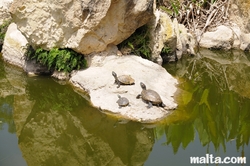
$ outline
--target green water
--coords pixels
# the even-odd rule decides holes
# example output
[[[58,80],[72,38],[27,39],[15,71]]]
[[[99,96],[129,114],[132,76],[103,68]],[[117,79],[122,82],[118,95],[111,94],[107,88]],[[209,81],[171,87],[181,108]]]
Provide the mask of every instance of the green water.
[[[119,166],[125,165],[132,166],[142,165],[149,166],[185,166],[190,165],[190,156],[204,156],[208,153],[214,156],[229,157],[246,156],[246,166],[250,163],[250,148],[248,144],[250,135],[250,62],[247,55],[242,52],[229,52],[225,53],[203,50],[198,56],[182,58],[178,63],[165,65],[166,70],[179,80],[178,91],[176,96],[179,106],[172,114],[157,125],[151,125],[135,123],[109,117],[91,106],[86,95],[75,91],[70,85],[63,85],[48,77],[29,77],[20,70],[0,61],[0,166],[7,166],[58,166],[100,166],[98,165]],[[216,165],[214,164],[199,164],[203,165]]]

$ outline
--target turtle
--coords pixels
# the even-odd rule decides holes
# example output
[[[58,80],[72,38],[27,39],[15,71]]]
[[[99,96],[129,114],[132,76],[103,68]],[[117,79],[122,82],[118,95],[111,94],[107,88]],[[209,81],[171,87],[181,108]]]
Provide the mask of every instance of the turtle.
[[[129,106],[129,100],[125,97],[121,97],[119,94],[118,97],[119,98],[116,103],[118,103],[119,107],[119,108]]]
[[[135,81],[130,75],[125,75],[117,76],[117,74],[113,71],[112,70],[112,75],[113,75],[115,79],[115,83],[118,84],[117,88],[121,87],[119,86],[122,85],[132,85],[136,82]]]
[[[146,85],[145,84],[141,82],[140,85],[142,89],[142,90],[141,94],[137,95],[136,99],[137,97],[137,99],[142,98],[147,104],[148,102],[148,106],[146,107],[150,108],[154,105],[161,106],[161,107],[165,107],[165,104],[163,103],[161,98],[159,94],[155,91],[150,89],[146,89]]]

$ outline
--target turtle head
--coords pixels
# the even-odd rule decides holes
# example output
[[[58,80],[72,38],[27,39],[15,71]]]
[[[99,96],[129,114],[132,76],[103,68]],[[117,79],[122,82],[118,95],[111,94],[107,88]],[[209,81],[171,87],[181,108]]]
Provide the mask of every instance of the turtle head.
[[[116,78],[117,78],[117,74],[113,71],[112,70],[112,75]]]
[[[143,90],[146,90],[146,85],[144,83],[140,82],[140,85]]]

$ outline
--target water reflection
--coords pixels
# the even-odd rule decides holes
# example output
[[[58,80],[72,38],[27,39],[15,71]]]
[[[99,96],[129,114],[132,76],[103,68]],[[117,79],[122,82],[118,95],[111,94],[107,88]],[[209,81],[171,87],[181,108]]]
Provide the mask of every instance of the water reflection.
[[[247,147],[250,139],[250,89],[248,88],[250,83],[250,63],[247,57],[243,52],[237,51],[226,54],[218,51],[202,50],[198,57],[184,59],[176,64],[171,64],[166,66],[167,70],[180,79],[181,81],[179,86],[180,90],[178,96],[179,109],[165,121],[169,124],[165,126],[166,141],[167,145],[171,144],[173,148],[174,153],[177,153],[181,145],[184,149],[194,140],[196,131],[198,133],[200,142],[203,146],[208,148],[208,154],[210,144],[213,144],[216,152],[222,147],[225,153],[227,151],[226,144],[232,140],[236,140],[236,149],[238,152],[242,146],[242,156],[245,156],[244,151],[244,147]]]
[[[27,77],[22,71],[0,62],[0,122],[0,127],[7,123],[9,132],[16,133],[18,140],[18,145],[27,164],[31,166],[37,165],[147,165],[149,162],[156,166],[159,160],[163,161],[161,165],[166,165],[166,161],[171,165],[188,165],[190,156],[199,156],[211,153],[223,156],[221,152],[236,156],[240,155],[245,156],[249,155],[250,121],[250,86],[250,66],[249,57],[242,52],[231,52],[225,53],[203,50],[198,57],[184,58],[176,64],[167,64],[166,69],[180,80],[179,89],[177,96],[179,107],[159,125],[145,125],[116,119],[103,114],[89,104],[87,95],[75,93],[70,86],[59,84],[47,77]],[[164,151],[153,153],[164,146]],[[185,160],[178,160],[186,156]],[[174,163],[183,162],[180,164]]]
[[[10,133],[14,133],[16,132],[15,129],[15,124],[13,120],[13,110],[12,106],[13,100],[13,96],[8,96],[4,98],[0,98],[0,130],[4,129],[3,128],[4,123],[7,123],[8,125],[8,130]]]
[[[15,123],[16,134],[18,138],[18,145],[27,164],[31,166],[36,165],[98,165],[142,165],[148,157],[152,149],[154,142],[154,134],[153,129],[142,128],[140,124],[132,122],[127,122],[123,124],[124,121],[119,121],[104,114],[91,106],[88,101],[79,94],[75,93],[69,85],[61,85],[47,77],[28,77],[23,75],[22,71],[15,71],[11,66],[3,65],[1,71],[9,71],[1,77],[2,85],[1,94],[3,101],[2,103],[0,99],[0,117],[4,122],[8,122],[10,130],[11,125]]]

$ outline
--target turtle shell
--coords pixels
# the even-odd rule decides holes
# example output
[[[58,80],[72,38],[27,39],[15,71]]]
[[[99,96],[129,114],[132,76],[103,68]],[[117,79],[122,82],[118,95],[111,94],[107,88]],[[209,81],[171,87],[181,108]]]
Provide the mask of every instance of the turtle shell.
[[[128,105],[129,104],[129,100],[128,99],[124,97],[119,97],[118,95],[119,99],[118,98],[117,102],[119,106],[123,106],[123,107]]]
[[[122,76],[118,76],[119,83],[120,81],[122,84],[129,85],[134,84],[135,80],[129,75],[120,75]]]
[[[162,102],[162,100],[159,94],[153,90],[148,89],[146,90],[142,90],[141,95],[143,100],[148,101],[149,101],[153,104],[158,105],[156,104],[161,104]]]

